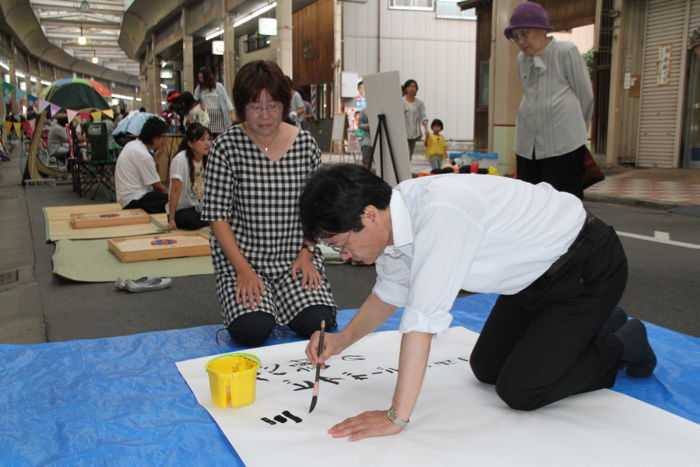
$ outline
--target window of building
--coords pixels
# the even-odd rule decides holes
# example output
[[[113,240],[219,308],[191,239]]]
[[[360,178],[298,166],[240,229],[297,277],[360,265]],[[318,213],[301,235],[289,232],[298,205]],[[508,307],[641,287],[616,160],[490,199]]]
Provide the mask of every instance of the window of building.
[[[249,53],[261,49],[265,48],[270,46],[270,36],[259,35],[257,32],[248,35],[246,42],[246,52]]]
[[[392,9],[414,10],[427,11],[433,11],[435,8],[435,0],[389,0],[389,8]]]
[[[476,20],[476,13],[474,8],[466,10],[461,10],[456,0],[436,0],[436,17],[440,19],[472,20]]]

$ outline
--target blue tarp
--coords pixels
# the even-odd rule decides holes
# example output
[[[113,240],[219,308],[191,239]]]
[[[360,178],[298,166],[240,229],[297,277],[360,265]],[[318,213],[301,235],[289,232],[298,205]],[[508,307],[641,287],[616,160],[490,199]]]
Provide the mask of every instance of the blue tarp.
[[[0,465],[24,466],[48,463],[73,466],[102,464],[117,465],[153,465],[172,464],[195,465],[242,465],[241,461],[216,424],[198,403],[175,366],[175,362],[240,349],[232,344],[226,332],[220,333],[220,342],[216,341],[217,325],[110,338],[17,346],[0,344]],[[649,335],[660,362],[653,378],[634,380],[621,372],[614,389],[700,424],[700,339],[648,324]],[[496,298],[492,295],[476,295],[458,299],[453,308],[454,324],[479,332]],[[269,345],[299,340],[290,332],[280,328],[269,341]],[[356,310],[342,310],[338,317],[340,327],[346,326]],[[397,330],[401,314],[397,312],[380,330]]]

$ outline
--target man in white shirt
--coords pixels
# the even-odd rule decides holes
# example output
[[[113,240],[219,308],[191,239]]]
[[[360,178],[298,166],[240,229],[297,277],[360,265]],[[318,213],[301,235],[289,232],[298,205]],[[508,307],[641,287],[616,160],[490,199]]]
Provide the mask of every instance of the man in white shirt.
[[[405,307],[400,326],[402,336],[398,378],[390,410],[366,412],[341,422],[329,431],[334,437],[351,436],[350,440],[397,433],[408,423],[422,384],[432,338],[448,329],[452,319],[449,312],[460,289],[476,292],[500,294],[469,359],[477,380],[494,385],[499,396],[513,409],[532,410],[574,394],[613,386],[618,369],[625,365],[630,376],[650,377],[657,362],[641,321],[629,319],[617,305],[627,281],[627,261],[615,230],[585,211],[580,200],[545,183],[534,185],[514,179],[484,175],[454,174],[420,178],[402,182],[394,189],[361,166],[346,164],[320,170],[309,181],[300,199],[300,215],[306,238],[321,240],[340,252],[341,258],[376,264],[377,280],[372,292],[348,326],[339,333],[327,335],[323,351],[317,358],[318,332],[312,336],[306,352],[312,363],[324,362],[382,324],[398,307]]]
[[[155,166],[154,158],[149,151],[160,151],[169,125],[157,117],[151,117],[144,124],[140,133],[139,138],[126,144],[117,158],[115,170],[115,183],[117,200],[123,209],[142,209],[149,213],[164,213],[168,197],[167,190],[161,182]]]

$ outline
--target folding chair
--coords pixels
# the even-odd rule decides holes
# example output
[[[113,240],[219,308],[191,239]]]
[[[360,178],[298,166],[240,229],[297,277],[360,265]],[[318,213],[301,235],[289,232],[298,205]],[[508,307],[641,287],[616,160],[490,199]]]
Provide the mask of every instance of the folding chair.
[[[88,159],[84,161],[79,160],[81,179],[81,194],[91,192],[91,199],[94,200],[99,191],[103,191],[109,200],[114,201],[115,197],[114,173],[116,158],[112,156],[108,147],[108,141],[107,128],[104,122],[92,122],[84,125],[84,130],[88,146]]]

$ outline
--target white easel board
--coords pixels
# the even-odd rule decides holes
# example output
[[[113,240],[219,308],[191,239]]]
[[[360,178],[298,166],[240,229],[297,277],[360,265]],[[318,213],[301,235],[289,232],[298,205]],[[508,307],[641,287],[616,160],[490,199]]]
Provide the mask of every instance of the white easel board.
[[[467,361],[478,335],[458,326],[434,341],[422,391],[408,427],[399,435],[368,439],[353,443],[343,439],[334,439],[326,432],[332,425],[366,410],[387,409],[392,401],[401,335],[395,331],[375,333],[366,337],[329,362],[329,368],[323,370],[317,406],[313,413],[308,414],[315,372],[304,355],[305,341],[246,350],[261,358],[263,362],[258,375],[256,402],[236,409],[223,409],[211,403],[205,364],[214,356],[179,362],[177,367],[199,402],[212,416],[246,465],[356,466],[363,464],[375,466],[477,465],[498,466],[576,466],[613,465],[617,466],[696,465],[700,425],[614,391],[602,390],[571,397],[533,412],[510,410],[496,395],[493,386],[479,383],[473,376]]]
[[[401,85],[398,71],[388,72],[365,76],[363,80],[365,85],[367,104],[365,111],[369,119],[370,131],[373,142],[377,133],[378,121],[378,115],[384,114],[398,174],[398,181],[396,177],[389,148],[389,143],[385,137],[382,146],[383,146],[384,160],[380,169],[380,149],[378,145],[375,149],[373,166],[377,174],[393,187],[400,182],[411,178],[411,165],[409,157],[407,137],[401,92]]]

